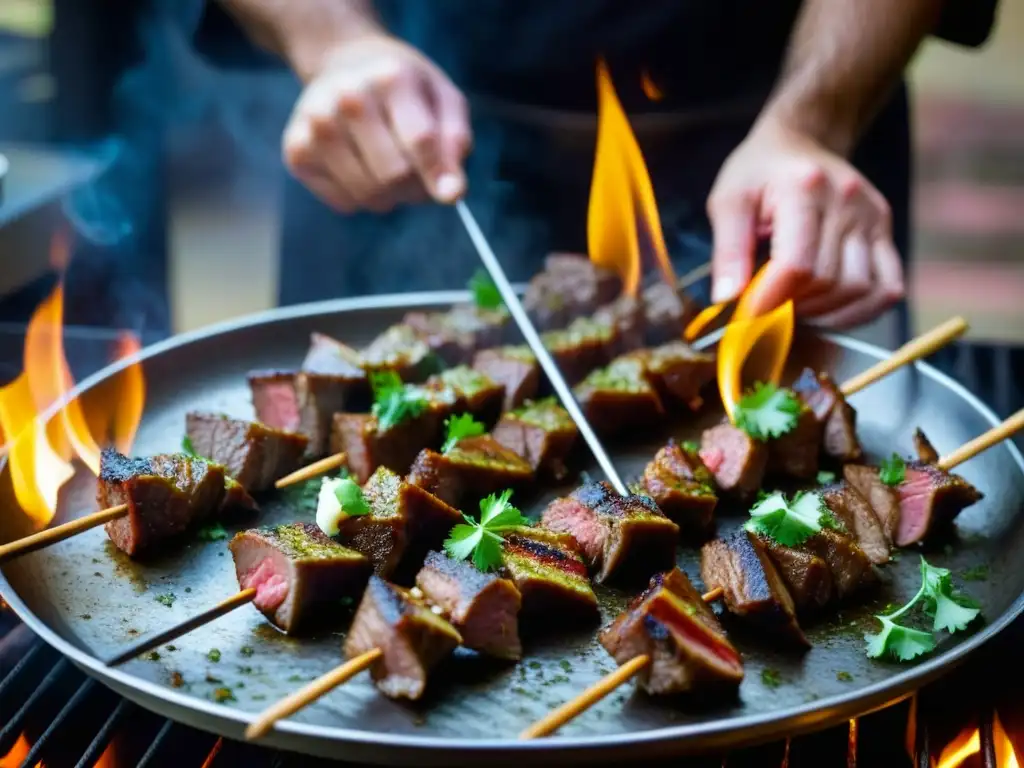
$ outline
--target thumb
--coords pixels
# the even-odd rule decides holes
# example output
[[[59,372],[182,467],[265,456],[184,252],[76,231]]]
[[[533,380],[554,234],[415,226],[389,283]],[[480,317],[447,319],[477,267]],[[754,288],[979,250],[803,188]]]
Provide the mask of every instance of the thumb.
[[[717,304],[730,301],[738,296],[750,281],[753,270],[757,243],[758,207],[756,200],[745,194],[722,196],[713,194],[708,203],[708,212],[713,234],[712,277],[712,302]]]
[[[434,94],[438,131],[438,147],[439,153],[438,174],[430,181],[432,193],[440,203],[453,203],[465,194],[467,184],[463,164],[472,142],[468,107],[465,98],[446,78],[442,83],[435,81]]]

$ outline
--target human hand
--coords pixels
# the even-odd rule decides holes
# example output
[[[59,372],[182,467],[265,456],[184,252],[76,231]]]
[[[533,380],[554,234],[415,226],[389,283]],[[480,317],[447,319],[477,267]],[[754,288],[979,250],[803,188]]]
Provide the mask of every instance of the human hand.
[[[751,280],[758,237],[769,233],[772,253],[748,306],[754,314],[768,311],[792,297],[797,313],[818,325],[846,329],[872,320],[904,295],[903,272],[892,237],[890,208],[880,192],[846,160],[804,134],[776,123],[764,122],[756,126],[722,166],[707,203],[713,231],[712,298],[717,303],[735,298]]]
[[[428,197],[450,204],[463,195],[467,183],[461,166],[470,147],[471,135],[466,100],[452,82],[433,62],[405,43],[382,32],[361,36],[338,45],[324,60],[324,65],[307,83],[293,111],[283,137],[284,161],[289,170],[324,202],[345,214],[365,209],[384,213],[401,203],[418,202]]]

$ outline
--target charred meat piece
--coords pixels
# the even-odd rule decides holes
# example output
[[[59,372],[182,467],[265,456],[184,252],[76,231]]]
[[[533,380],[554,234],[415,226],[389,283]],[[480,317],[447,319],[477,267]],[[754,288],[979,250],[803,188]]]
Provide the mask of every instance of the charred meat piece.
[[[449,622],[434,613],[425,602],[414,597],[409,591],[389,583],[376,576],[371,576],[344,644],[344,655],[350,659],[377,648],[383,653],[370,669],[371,676],[379,690],[389,698],[419,699],[425,691],[429,673],[461,643],[462,637]]]
[[[504,387],[503,411],[509,411],[536,397],[540,386],[540,367],[529,346],[509,346],[478,352],[473,360],[473,368]]]
[[[725,537],[708,542],[701,550],[701,577],[707,589],[721,588],[729,612],[740,617],[748,618],[770,632],[779,634],[804,646],[810,646],[796,619],[796,606],[781,576],[769,556],[762,541],[756,535],[740,529]]]
[[[595,619],[598,615],[598,604],[589,579],[587,569],[575,540],[568,534],[556,533],[540,528],[521,527],[506,534],[502,550],[503,570],[522,595],[522,613],[545,622]]]
[[[193,449],[198,455],[223,466],[228,474],[251,492],[260,492],[273,487],[275,481],[299,468],[308,440],[305,436],[271,428],[260,423],[228,418],[217,414],[192,412],[186,415],[186,431]]]
[[[891,551],[891,542],[880,521],[868,502],[851,486],[845,483],[838,483],[823,488],[820,492],[828,508],[846,528],[873,564],[880,565],[889,562]]]
[[[217,511],[217,516],[230,514],[234,511],[250,512],[258,509],[256,503],[246,489],[236,480],[226,475],[225,480],[225,492]]]
[[[372,399],[368,378],[361,366],[361,358],[356,350],[324,334],[313,333],[309,350],[296,379],[296,392],[300,413],[300,432],[309,436],[310,444],[307,455],[315,457],[324,455],[328,449],[333,414],[342,411],[356,412],[368,410]]]
[[[697,307],[683,292],[659,279],[644,289],[642,295],[645,324],[645,343],[651,347],[682,338],[686,325],[697,315]]]
[[[798,479],[813,479],[819,470],[819,458],[822,444],[823,426],[816,418],[812,410],[805,405],[802,405],[797,421],[792,430],[768,442],[768,458],[766,473],[772,475],[781,475]]]
[[[896,542],[900,523],[900,515],[899,500],[894,489],[882,482],[877,468],[865,465],[849,464],[843,466],[844,480],[866,500],[880,522],[887,538],[891,542]]]
[[[578,433],[575,423],[567,412],[552,396],[536,402],[531,402],[502,416],[491,434],[497,442],[525,459],[536,474],[561,480],[567,472],[565,461],[574,446]]]
[[[422,382],[440,368],[440,360],[414,328],[405,324],[396,324],[387,329],[362,351],[361,360],[362,367],[368,372],[395,371],[404,382],[417,383]]]
[[[941,457],[928,438],[920,428],[916,428],[914,433],[913,438],[916,453],[920,462],[926,464],[937,464]]]
[[[472,305],[458,305],[448,312],[410,312],[403,318],[403,324],[409,326],[446,365],[452,366],[469,364],[475,351],[500,344],[509,316],[506,309],[485,310]]]
[[[344,517],[338,523],[340,541],[363,554],[369,559],[375,573],[384,578],[393,578],[418,567],[427,552],[440,548],[452,527],[463,519],[459,512],[423,489],[408,482],[392,471],[381,467],[373,475],[362,490],[369,509],[369,514]]]
[[[519,660],[523,654],[518,632],[518,616],[521,605],[521,594],[511,581],[479,570],[469,562],[455,560],[440,552],[430,552],[416,578],[416,585],[429,602],[440,607],[444,617],[451,621],[462,636],[464,645],[469,648],[500,659]]]
[[[326,624],[337,617],[340,600],[359,598],[371,572],[369,562],[362,554],[337,543],[327,536],[314,523],[295,523],[247,530],[236,534],[229,544],[234,560],[237,578],[241,589],[256,589],[254,605],[277,627],[289,634],[297,633]]]
[[[542,334],[542,341],[557,363],[560,371],[569,385],[573,385],[581,381],[593,370],[609,362],[612,356],[608,353],[615,343],[614,327],[596,322],[589,318],[578,318],[563,330],[551,331]]]
[[[769,452],[765,444],[752,438],[744,431],[726,422],[704,431],[701,442],[700,457],[709,470],[713,473],[717,485],[720,490],[743,497],[748,497],[759,491],[765,474]]]
[[[451,390],[435,390],[409,386],[410,396],[421,399],[422,403],[418,411],[383,429],[378,415],[370,414],[338,413],[334,415],[331,445],[331,453],[345,452],[347,465],[356,482],[365,482],[377,467],[383,466],[401,474],[407,471],[422,448],[440,444],[445,420],[453,411],[456,396]]]
[[[708,383],[714,380],[716,369],[715,356],[701,352],[697,352],[683,341],[675,341],[653,348],[634,352],[633,356],[641,360],[644,364],[647,376],[666,402],[677,402],[696,410],[702,404],[701,391]]]
[[[523,299],[524,306],[535,326],[541,330],[564,328],[572,319],[585,315],[590,315],[601,306],[614,300],[619,290],[620,280],[614,272],[596,266],[584,256],[569,254],[551,254],[546,259],[545,268],[530,281]]]
[[[597,431],[607,434],[615,434],[656,423],[666,415],[660,398],[646,375],[645,367],[639,359],[624,357],[616,360],[608,366],[594,371],[575,387],[575,394],[588,420]]]
[[[252,371],[247,376],[257,420],[272,428],[292,432],[298,431],[300,427],[300,409],[296,388],[296,378],[299,374],[294,371]]]
[[[534,474],[530,464],[518,454],[507,448],[489,434],[461,439],[445,454],[426,448],[418,455],[409,473],[409,482],[425,489],[451,505],[461,507],[465,502],[478,499],[506,488],[519,488],[532,481]]]
[[[449,390],[455,394],[455,401],[452,409],[454,413],[469,413],[486,425],[494,424],[501,412],[505,394],[504,386],[483,373],[465,365],[461,365],[436,374],[428,379],[427,388],[439,391]]]
[[[624,354],[640,348],[644,345],[646,333],[643,302],[632,296],[624,295],[612,302],[598,309],[592,316],[594,322],[611,329],[611,342],[605,353],[611,357]]]
[[[674,563],[679,527],[664,515],[651,498],[639,495],[619,496],[607,482],[585,484],[568,496],[552,502],[543,513],[542,525],[551,531],[568,533],[576,539],[587,562],[597,572],[596,581],[603,582],[610,579],[636,580],[649,578],[653,572],[670,568]]]
[[[814,611],[829,604],[833,595],[833,583],[831,571],[825,560],[807,550],[785,547],[770,539],[761,538],[761,541],[789,590],[790,594],[799,610]]]
[[[701,460],[696,445],[679,444],[671,440],[667,445],[660,449],[653,459],[645,468],[642,481],[643,488],[650,494],[659,508],[671,519],[677,523],[684,538],[700,540],[714,528],[714,512],[717,502],[713,476]]]
[[[227,491],[228,480],[223,467],[181,454],[160,455],[149,458],[129,458],[110,448],[102,451],[98,481],[97,499],[102,509],[124,504],[129,508],[126,516],[107,523],[104,528],[115,546],[132,557],[151,550],[163,541],[189,530],[225,509],[224,503],[228,497],[242,509],[255,510],[255,504],[248,495],[232,487],[231,494]]]
[[[654,576],[647,589],[608,627],[601,632],[599,641],[619,665],[645,654],[652,660],[638,675],[638,683],[647,692],[654,695],[668,695],[715,687],[735,688],[742,681],[744,674],[742,658],[726,637],[716,617],[683,573],[676,567],[667,573]]]
[[[832,577],[833,588],[835,597],[840,600],[862,589],[877,584],[878,578],[866,554],[851,537],[829,529],[822,529],[798,547],[808,551],[824,560],[828,566]]]
[[[914,461],[905,467],[905,480],[893,488],[899,500],[899,524],[895,540],[897,546],[904,547],[924,541],[932,531],[949,525],[962,510],[981,500],[984,495],[962,477],[945,471],[936,466]]]
[[[817,374],[809,368],[804,370],[794,384],[792,389],[813,412],[818,421],[824,425],[822,444],[825,455],[845,463],[859,460],[863,453],[856,432],[856,411],[846,400],[840,389],[827,373]]]

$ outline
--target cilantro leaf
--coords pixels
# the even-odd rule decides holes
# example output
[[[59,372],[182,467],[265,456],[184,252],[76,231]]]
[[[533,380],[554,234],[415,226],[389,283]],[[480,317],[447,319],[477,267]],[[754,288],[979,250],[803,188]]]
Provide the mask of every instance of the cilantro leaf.
[[[228,533],[224,527],[218,523],[216,523],[202,528],[197,531],[197,536],[200,540],[212,542],[228,538]]]
[[[798,494],[789,502],[783,493],[777,491],[766,496],[755,504],[750,511],[750,518],[744,525],[745,529],[753,533],[766,536],[785,546],[798,546],[825,527],[836,528],[838,523],[828,510],[823,498],[819,494],[811,492]]]
[[[426,399],[422,392],[403,384],[398,374],[393,371],[372,372],[369,377],[374,399],[371,411],[378,421],[378,425],[381,430],[386,430],[409,419],[415,418],[422,413],[426,405]]]
[[[358,484],[349,477],[345,477],[338,480],[334,490],[335,495],[345,514],[350,517],[367,515],[371,511],[362,490]]]
[[[778,437],[791,431],[796,426],[801,408],[800,402],[794,394],[771,383],[758,382],[751,391],[742,397],[736,406],[733,415],[735,425],[757,440],[765,440]]]
[[[468,413],[464,413],[444,420],[447,431],[447,436],[441,450],[442,453],[447,453],[454,448],[461,439],[485,434],[485,426]]]
[[[872,658],[879,658],[887,654],[901,661],[908,661],[916,657],[929,652],[935,648],[936,642],[932,634],[928,632],[903,626],[894,622],[891,618],[884,616],[875,616],[882,624],[882,630],[875,634],[864,634],[867,642],[867,655]]]
[[[445,550],[455,560],[465,560],[471,558],[478,569],[485,572],[500,567],[502,558],[503,532],[522,525],[527,525],[528,521],[517,508],[510,504],[511,490],[506,490],[499,495],[493,494],[480,501],[480,522],[465,515],[466,523],[455,526],[444,543]]]
[[[835,473],[827,471],[820,471],[817,473],[816,480],[817,484],[822,485],[828,485],[836,481],[836,477]]]
[[[883,460],[880,467],[879,478],[886,485],[893,486],[898,485],[905,480],[905,464],[902,458],[898,454],[893,453],[890,459]]]
[[[485,269],[480,268],[472,277],[468,283],[468,287],[472,294],[474,302],[478,308],[491,310],[501,308],[504,303],[499,290]]]
[[[965,629],[980,613],[980,608],[970,599],[956,591],[952,582],[951,572],[947,569],[930,565],[923,557],[921,566],[923,585],[923,593],[922,597],[924,612],[933,618],[933,627],[935,631],[947,631],[951,633]]]
[[[190,458],[199,459],[210,463],[214,463],[209,458],[202,456],[196,452],[191,438],[187,435],[185,435],[182,440],[181,447],[181,452]]]
[[[682,449],[688,453],[698,453],[700,448],[697,442],[691,440],[687,440],[682,443]]]

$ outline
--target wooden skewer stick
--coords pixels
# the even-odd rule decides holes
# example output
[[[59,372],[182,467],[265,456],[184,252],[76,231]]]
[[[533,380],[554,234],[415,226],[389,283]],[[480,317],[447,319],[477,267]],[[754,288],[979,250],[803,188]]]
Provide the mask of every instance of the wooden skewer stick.
[[[312,463],[276,481],[275,488],[280,489],[312,478],[343,465],[346,460],[346,453],[342,452],[327,457]]]
[[[937,466],[944,471],[949,471],[980,453],[1010,437],[1024,428],[1024,408],[1008,418],[1000,424],[966,443],[951,453],[943,457],[938,461]]]
[[[651,662],[650,656],[643,654],[632,659],[611,672],[583,691],[580,695],[557,708],[522,732],[518,738],[525,740],[543,737],[549,735],[594,705],[631,679]],[[717,587],[702,596],[703,602],[712,602],[720,598],[724,591],[722,587]]]
[[[128,506],[122,504],[93,513],[61,525],[41,531],[37,533],[0,546],[0,564],[20,555],[29,553],[71,537],[85,531],[125,516],[128,512]]]
[[[246,728],[245,737],[249,740],[260,738],[268,733],[278,721],[293,714],[312,703],[335,688],[369,667],[383,655],[382,649],[374,648],[351,659],[313,681],[306,686],[268,708],[251,724]]]
[[[905,365],[928,355],[943,347],[966,332],[968,324],[963,317],[956,316],[905,344],[888,357],[844,383],[841,389],[845,396],[849,396],[894,372]]]
[[[112,667],[117,666],[173,640],[238,608],[251,602],[256,597],[256,590],[251,588],[241,591],[210,608],[185,620],[174,626],[138,641],[132,646],[106,662],[107,666]]]

